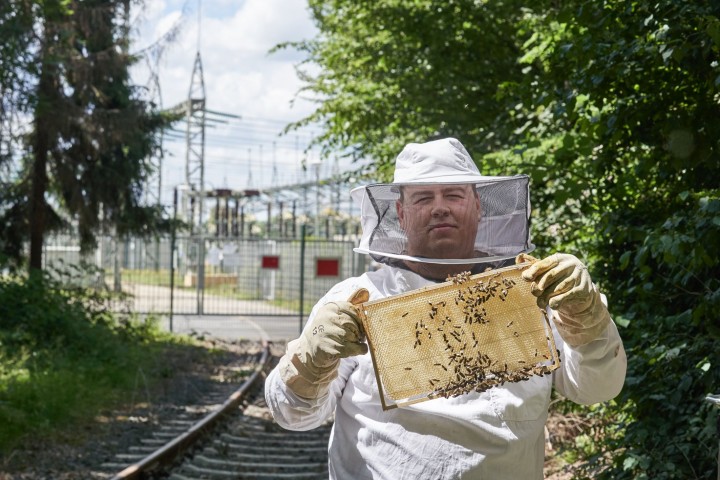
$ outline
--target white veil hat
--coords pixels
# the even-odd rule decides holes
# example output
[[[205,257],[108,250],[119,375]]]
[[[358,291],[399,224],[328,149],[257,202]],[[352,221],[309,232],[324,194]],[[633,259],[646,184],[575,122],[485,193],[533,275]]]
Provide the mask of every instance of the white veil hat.
[[[514,258],[517,254],[531,252],[535,247],[530,241],[530,213],[529,180],[528,175],[502,176],[483,176],[461,142],[452,137],[423,143],[409,143],[397,157],[393,183],[387,184],[372,184],[355,188],[351,192],[351,197],[360,206],[362,235],[359,246],[353,251],[370,255],[378,262],[392,264],[400,260],[444,264],[460,264],[493,262]],[[400,186],[426,184],[474,184],[479,197],[482,211],[475,241],[476,256],[472,258],[429,258],[406,255],[407,237],[400,225],[396,209]]]

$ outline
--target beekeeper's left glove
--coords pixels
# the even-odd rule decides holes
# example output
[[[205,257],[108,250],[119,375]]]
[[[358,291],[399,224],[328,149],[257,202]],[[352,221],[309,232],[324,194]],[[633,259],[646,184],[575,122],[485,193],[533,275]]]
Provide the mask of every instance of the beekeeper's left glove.
[[[353,293],[349,301],[337,301],[328,303],[319,308],[310,324],[306,326],[299,338],[288,343],[287,349],[279,364],[280,375],[285,384],[298,396],[310,399],[320,398],[328,391],[330,383],[337,377],[337,370],[341,358],[368,353],[368,347],[364,342],[365,337],[355,304],[367,301],[369,293],[364,288]]]
[[[574,346],[584,345],[594,340],[604,332],[611,320],[609,312],[602,301],[600,292],[593,283],[585,265],[573,255],[558,253],[537,261],[521,273],[523,278],[532,282],[531,291],[537,298],[538,307],[545,309],[548,305],[555,311],[554,319],[558,331],[567,344]],[[534,260],[525,254],[524,258]]]

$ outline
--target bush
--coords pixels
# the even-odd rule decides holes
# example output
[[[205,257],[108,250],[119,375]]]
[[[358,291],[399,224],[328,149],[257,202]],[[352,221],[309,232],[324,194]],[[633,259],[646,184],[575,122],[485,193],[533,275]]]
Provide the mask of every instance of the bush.
[[[109,306],[114,299],[107,291],[87,288],[64,278],[62,285],[58,280],[63,276],[34,275],[29,278],[13,275],[0,277],[0,374],[0,450],[10,448],[26,434],[42,432],[73,424],[83,418],[90,418],[101,408],[116,401],[122,392],[133,388],[139,371],[149,376],[167,374],[158,370],[156,359],[164,347],[178,340],[161,333],[153,319],[143,320],[128,314],[118,315],[111,313]]]

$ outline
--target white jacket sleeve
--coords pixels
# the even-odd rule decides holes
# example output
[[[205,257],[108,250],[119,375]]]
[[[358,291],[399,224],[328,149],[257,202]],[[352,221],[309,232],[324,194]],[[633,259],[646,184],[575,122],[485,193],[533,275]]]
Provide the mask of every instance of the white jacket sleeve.
[[[345,358],[340,361],[337,378],[333,380],[326,395],[317,399],[305,399],[294,394],[281,379],[277,368],[273,369],[265,381],[265,397],[266,403],[276,422],[282,427],[289,430],[308,430],[318,427],[334,414],[335,407],[338,399],[342,394],[347,379],[357,365],[357,360],[350,358]]]
[[[613,322],[609,323],[604,333],[590,343],[577,347],[571,347],[564,342],[552,322],[554,337],[560,353],[561,364],[559,369],[554,372],[554,386],[560,394],[577,403],[587,405],[610,400],[619,394],[624,383],[627,364],[626,354],[616,326]],[[548,314],[553,315],[553,311],[548,308]],[[607,303],[603,295],[603,303]]]
[[[331,382],[327,394],[316,399],[309,399],[297,396],[291,391],[283,381],[277,367],[272,370],[265,382],[265,397],[266,403],[277,423],[284,428],[291,430],[307,430],[315,428],[321,425],[334,414],[336,404],[344,389],[347,380],[358,364],[355,357],[349,357],[340,359],[337,377]],[[359,282],[357,278],[349,278],[336,285],[316,304],[310,314],[305,329],[310,324],[318,310],[319,306],[331,301],[342,300],[347,300],[351,294],[359,288],[367,287]]]

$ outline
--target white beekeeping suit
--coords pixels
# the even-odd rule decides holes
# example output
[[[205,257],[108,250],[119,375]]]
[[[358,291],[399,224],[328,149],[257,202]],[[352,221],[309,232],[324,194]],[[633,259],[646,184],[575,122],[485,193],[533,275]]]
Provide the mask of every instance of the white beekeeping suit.
[[[620,336],[606,309],[604,301],[582,263],[575,256],[559,253],[536,262],[523,275],[531,281],[540,306],[548,310],[561,362],[554,374],[449,398],[440,398],[391,410],[383,411],[372,363],[359,323],[349,300],[360,292],[369,294],[369,300],[381,299],[433,284],[468,267],[477,271],[530,251],[528,177],[483,177],[461,144],[453,138],[408,145],[397,158],[394,183],[370,185],[354,191],[353,197],[361,203],[363,234],[358,250],[385,264],[380,269],[340,282],[317,303],[301,336],[288,344],[287,352],[266,380],[265,398],[277,423],[290,430],[309,430],[335,417],[329,448],[329,470],[331,479],[543,479],[544,433],[552,387],[567,398],[583,405],[606,401],[618,394],[624,382],[626,359]]]

